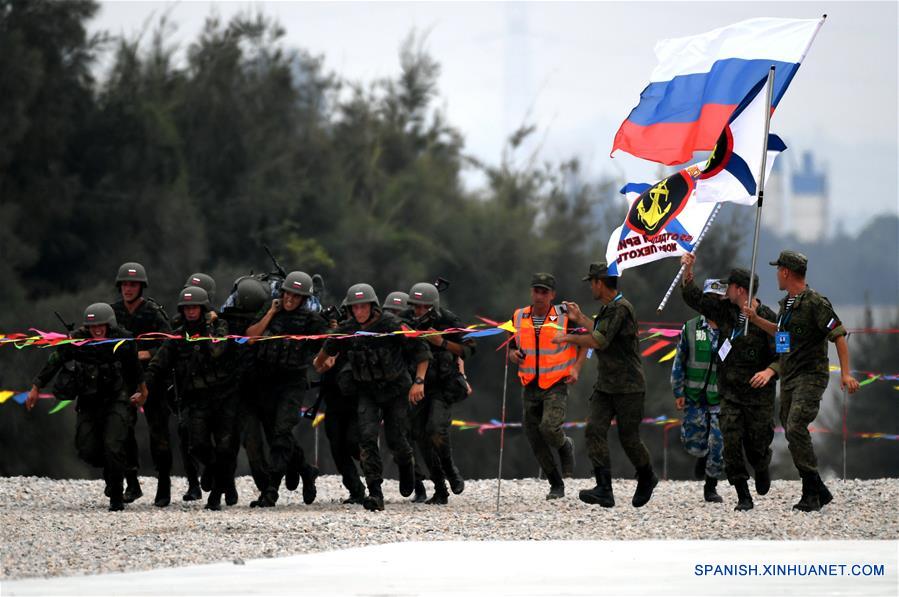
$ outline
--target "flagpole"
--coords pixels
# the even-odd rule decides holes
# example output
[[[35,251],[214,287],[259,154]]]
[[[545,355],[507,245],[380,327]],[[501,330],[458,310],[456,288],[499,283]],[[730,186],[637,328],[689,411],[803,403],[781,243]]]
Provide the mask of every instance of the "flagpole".
[[[759,179],[757,208],[749,282],[747,306],[751,305],[755,289],[754,284],[757,261],[758,244],[759,240],[764,193],[766,165],[768,149],[768,142],[770,126],[771,107],[775,69],[772,64],[768,74],[766,99],[765,122],[761,164]],[[744,334],[749,334],[749,318],[745,320]]]
[[[509,358],[510,348],[507,342],[505,354],[504,375],[502,398],[501,417],[499,456],[497,483],[496,508],[496,514],[499,515],[500,509],[501,487],[503,457],[504,445],[504,435],[506,423],[506,400],[508,380]]]
[[[682,264],[657,309],[657,313],[661,313],[669,300],[673,292],[683,275],[686,267]],[[692,250],[690,254],[695,254],[707,231],[720,210],[722,204],[719,201],[715,206],[702,230],[697,238]]]

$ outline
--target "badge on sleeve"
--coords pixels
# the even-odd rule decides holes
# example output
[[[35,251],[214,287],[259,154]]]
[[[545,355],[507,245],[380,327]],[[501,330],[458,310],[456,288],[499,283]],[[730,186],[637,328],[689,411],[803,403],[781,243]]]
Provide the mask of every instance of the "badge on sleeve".
[[[790,332],[776,332],[775,337],[775,341],[776,353],[781,354],[785,354],[790,352]]]

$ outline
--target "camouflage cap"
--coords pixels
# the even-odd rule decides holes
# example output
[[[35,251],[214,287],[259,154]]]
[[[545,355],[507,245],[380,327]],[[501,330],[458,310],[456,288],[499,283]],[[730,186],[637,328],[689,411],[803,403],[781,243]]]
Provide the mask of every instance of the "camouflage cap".
[[[550,273],[540,272],[541,273],[536,273],[532,276],[531,287],[538,287],[545,288],[549,290],[555,290],[556,284],[554,276]]]
[[[808,258],[804,255],[798,252],[786,250],[781,252],[776,261],[770,262],[770,265],[775,266],[781,266],[797,273],[804,274],[806,271],[808,262]]]
[[[600,279],[612,277],[608,272],[608,266],[606,262],[601,262],[597,263],[591,263],[589,267],[589,274],[581,279],[584,281],[588,281],[594,279]]]
[[[734,268],[730,273],[730,274],[726,281],[727,284],[734,284],[749,291],[750,272],[748,270],[741,268]],[[756,273],[753,278],[753,291],[757,293],[759,286],[759,277]]]

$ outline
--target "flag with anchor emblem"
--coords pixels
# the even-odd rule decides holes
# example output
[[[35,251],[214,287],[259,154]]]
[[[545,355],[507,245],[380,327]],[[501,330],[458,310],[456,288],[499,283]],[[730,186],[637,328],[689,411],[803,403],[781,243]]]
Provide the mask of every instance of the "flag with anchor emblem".
[[[641,183],[629,183],[620,190],[629,200],[629,208],[624,223],[611,233],[606,254],[609,274],[617,276],[625,269],[645,264],[667,257],[677,257],[693,250],[694,243],[705,226],[715,207],[713,203],[698,203],[695,198],[695,181],[687,170],[682,170],[652,185]]]

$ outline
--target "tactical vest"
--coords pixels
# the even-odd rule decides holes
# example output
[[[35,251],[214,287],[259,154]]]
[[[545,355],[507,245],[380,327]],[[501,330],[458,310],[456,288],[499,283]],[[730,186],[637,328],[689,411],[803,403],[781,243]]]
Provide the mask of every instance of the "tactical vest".
[[[388,382],[397,380],[404,372],[405,368],[401,348],[396,340],[392,338],[372,338],[370,339],[356,339],[350,340],[350,347],[347,351],[347,358],[353,373],[353,377],[356,381],[365,382]]]
[[[65,361],[56,378],[54,385],[54,393],[59,399],[72,400],[78,398],[82,403],[89,402],[99,395],[117,394],[124,388],[124,382],[121,362],[109,344],[74,346],[66,352]],[[109,335],[113,337],[121,337],[127,335],[116,328],[110,328]],[[75,333],[73,338],[86,338],[91,337],[86,333]]]
[[[717,348],[717,343],[713,346],[708,328],[700,329],[698,325],[701,320],[700,316],[687,321],[684,330],[685,338],[688,343],[689,354],[688,359],[684,362],[685,384],[684,390],[686,398],[692,402],[700,402],[704,398],[707,403],[713,405],[719,403],[716,360],[714,352]]]
[[[532,306],[514,311],[513,320],[519,347],[525,354],[525,359],[519,364],[518,373],[522,385],[528,385],[536,378],[541,389],[548,389],[568,376],[577,359],[578,351],[574,344],[553,344],[552,339],[567,332],[568,321],[567,314],[559,312],[558,307],[552,306],[538,335],[531,318]]]
[[[291,371],[297,371],[305,369],[308,365],[309,357],[306,341],[286,339],[260,340],[257,344],[256,360],[272,368]],[[274,315],[263,336],[300,335],[307,335],[313,332],[310,323],[310,318],[318,316],[303,309],[296,309],[290,312],[282,311]]]

